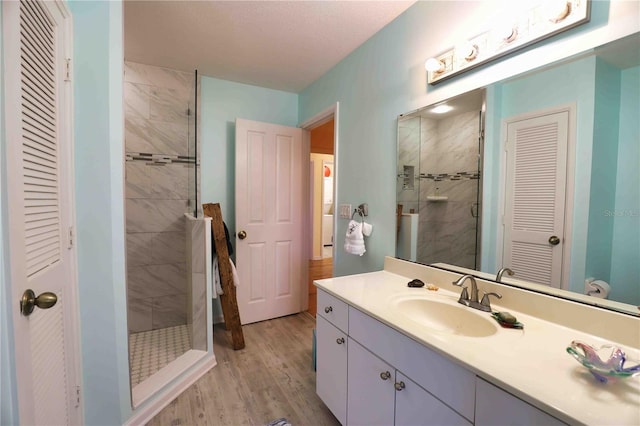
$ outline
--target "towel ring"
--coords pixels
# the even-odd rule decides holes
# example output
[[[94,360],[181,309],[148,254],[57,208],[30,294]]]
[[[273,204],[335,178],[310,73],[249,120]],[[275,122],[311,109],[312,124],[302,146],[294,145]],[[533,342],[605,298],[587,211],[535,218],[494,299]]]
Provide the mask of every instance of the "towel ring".
[[[362,210],[360,208],[356,208],[353,213],[351,217],[352,221],[356,214],[359,214],[361,217],[361,222],[365,221],[364,220],[364,216]]]

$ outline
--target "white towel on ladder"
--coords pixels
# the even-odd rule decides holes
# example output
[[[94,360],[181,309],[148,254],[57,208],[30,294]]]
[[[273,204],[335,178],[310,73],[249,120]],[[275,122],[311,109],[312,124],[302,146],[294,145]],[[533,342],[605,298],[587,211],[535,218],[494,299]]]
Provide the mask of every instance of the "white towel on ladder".
[[[213,274],[214,288],[212,292],[212,298],[216,299],[218,295],[224,294],[221,283],[218,259],[217,254],[213,259]],[[229,260],[234,284],[237,288],[239,280],[236,268],[230,257]]]

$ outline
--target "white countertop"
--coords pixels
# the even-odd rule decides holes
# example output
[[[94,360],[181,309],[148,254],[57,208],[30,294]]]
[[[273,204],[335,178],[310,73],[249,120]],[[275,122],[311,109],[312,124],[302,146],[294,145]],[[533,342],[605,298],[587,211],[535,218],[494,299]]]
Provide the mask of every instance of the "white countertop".
[[[623,379],[615,383],[604,384],[597,382],[593,376],[565,350],[572,340],[577,340],[596,346],[612,343],[601,338],[502,307],[498,301],[492,301],[493,311],[509,310],[524,326],[524,330],[501,328],[493,335],[485,337],[468,337],[433,330],[405,316],[392,306],[395,299],[415,295],[447,303],[456,303],[459,294],[443,289],[436,291],[407,287],[407,277],[386,271],[382,271],[315,281],[316,285],[322,289],[420,343],[446,356],[480,376],[529,403],[570,424],[580,423],[594,425],[640,425],[640,377]],[[640,349],[619,345],[626,353],[628,358],[640,359]],[[493,321],[488,313],[457,305],[465,309],[469,309]]]

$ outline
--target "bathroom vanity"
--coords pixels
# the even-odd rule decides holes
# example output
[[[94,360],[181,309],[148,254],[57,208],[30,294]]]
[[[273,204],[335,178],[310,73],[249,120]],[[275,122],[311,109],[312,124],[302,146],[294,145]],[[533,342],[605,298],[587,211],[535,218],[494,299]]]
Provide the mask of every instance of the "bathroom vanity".
[[[493,311],[510,311],[524,326],[523,330],[503,328],[491,318],[490,314],[457,304],[461,289],[451,284],[460,274],[387,257],[383,271],[315,281],[318,288],[317,344],[317,393],[342,424],[414,425],[419,424],[449,425],[616,424],[640,425],[640,378],[628,378],[616,383],[602,384],[565,351],[571,341],[578,340],[594,345],[612,343],[623,348],[630,358],[640,359],[640,318],[595,308],[478,279],[480,291],[501,293],[503,298],[493,304]],[[408,287],[407,282],[415,278],[438,285],[439,291]]]

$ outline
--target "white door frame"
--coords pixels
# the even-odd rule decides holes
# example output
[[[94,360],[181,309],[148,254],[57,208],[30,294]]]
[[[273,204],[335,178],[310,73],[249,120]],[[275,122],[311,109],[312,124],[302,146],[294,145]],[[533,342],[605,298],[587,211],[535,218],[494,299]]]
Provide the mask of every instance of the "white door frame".
[[[496,270],[501,269],[504,250],[504,226],[506,194],[506,178],[507,158],[506,153],[507,131],[508,124],[541,116],[564,112],[568,112],[568,139],[566,171],[567,171],[566,184],[564,220],[563,251],[561,289],[568,290],[571,268],[571,251],[573,232],[573,223],[575,176],[576,116],[577,107],[576,102],[524,113],[502,119],[500,150],[501,155],[500,164],[500,183],[498,203],[500,207],[500,225],[497,230],[496,251]]]
[[[337,249],[336,251],[336,240],[335,236],[338,222],[338,214],[337,201],[339,196],[337,183],[339,175],[339,159],[338,155],[339,139],[339,102],[337,102],[313,116],[299,125],[303,130],[303,138],[307,138],[310,143],[310,130],[315,128],[327,122],[333,118],[334,122],[334,146],[333,153],[334,157],[333,166],[334,179],[333,182],[334,202],[333,229],[334,239],[333,246],[332,269],[335,271]],[[309,239],[306,252],[310,254],[307,261],[312,258],[313,248],[313,238]],[[309,213],[306,219],[305,229],[311,229],[313,216]],[[308,292],[303,292],[303,306],[308,308]],[[308,268],[303,268],[303,277],[308,283]],[[309,199],[312,194],[308,194]]]

